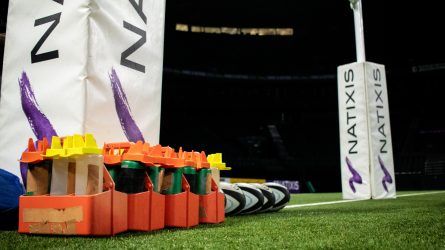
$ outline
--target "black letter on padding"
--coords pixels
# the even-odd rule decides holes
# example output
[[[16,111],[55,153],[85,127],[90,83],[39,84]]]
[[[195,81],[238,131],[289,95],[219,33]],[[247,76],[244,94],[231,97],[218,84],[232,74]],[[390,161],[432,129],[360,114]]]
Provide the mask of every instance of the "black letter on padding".
[[[56,14],[45,17],[35,20],[35,22],[34,26],[38,26],[46,23],[53,22],[50,26],[39,40],[32,50],[31,53],[31,62],[34,63],[49,60],[54,59],[59,57],[58,52],[58,50],[51,51],[39,54],[37,54],[38,51],[45,41],[60,22],[61,13],[56,13]]]
[[[139,0],[139,4],[136,3],[135,0],[129,0],[132,5],[138,14],[144,22],[146,25],[147,23],[147,18],[143,12],[143,0]]]
[[[125,28],[141,36],[141,38],[140,39],[121,54],[121,65],[128,67],[141,72],[145,73],[145,66],[129,60],[129,59],[126,58],[129,56],[146,43],[146,32],[143,30],[136,27],[125,21],[123,23],[124,28]]]
[[[345,82],[354,81],[354,71],[351,69],[347,70],[349,71],[345,71],[344,76]]]

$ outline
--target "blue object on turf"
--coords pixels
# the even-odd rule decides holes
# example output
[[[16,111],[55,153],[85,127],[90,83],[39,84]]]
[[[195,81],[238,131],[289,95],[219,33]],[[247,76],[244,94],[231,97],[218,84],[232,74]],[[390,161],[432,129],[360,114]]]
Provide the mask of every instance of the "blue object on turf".
[[[3,169],[0,169],[0,212],[8,211],[8,210],[17,208],[19,204],[19,197],[25,193],[24,187],[17,176]]]

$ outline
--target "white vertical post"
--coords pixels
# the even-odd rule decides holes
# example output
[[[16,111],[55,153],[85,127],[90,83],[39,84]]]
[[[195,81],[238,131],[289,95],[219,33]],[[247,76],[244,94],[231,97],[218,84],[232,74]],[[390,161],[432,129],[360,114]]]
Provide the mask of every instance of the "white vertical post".
[[[375,199],[390,198],[395,198],[396,194],[391,134],[385,70],[384,65],[366,62],[364,42],[364,35],[361,0],[349,0],[354,13],[357,62],[344,65],[338,67],[338,90],[339,112],[340,146],[343,199],[356,199],[371,198]]]
[[[389,108],[386,79],[385,66],[375,63],[365,62],[365,81],[367,92],[367,101],[369,140],[371,183],[372,199],[396,198],[395,174],[394,167],[391,132]]]
[[[365,63],[352,63],[344,65],[338,67],[338,96],[339,118],[340,150],[340,160],[341,170],[343,199],[371,199],[370,159],[369,142],[368,125],[365,70]]]
[[[361,0],[350,0],[351,4],[351,7],[354,13],[355,34],[356,46],[356,52],[357,62],[365,62],[366,60],[365,54],[364,33],[363,22],[362,13],[362,9]]]

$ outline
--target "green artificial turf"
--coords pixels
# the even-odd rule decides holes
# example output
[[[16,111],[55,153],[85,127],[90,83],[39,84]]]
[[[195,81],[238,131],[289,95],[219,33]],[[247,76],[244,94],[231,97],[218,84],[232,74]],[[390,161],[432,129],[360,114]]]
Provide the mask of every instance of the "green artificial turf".
[[[404,197],[387,200],[371,200],[316,206],[285,209],[278,212],[228,217],[223,224],[211,225],[200,225],[190,229],[166,229],[154,232],[128,232],[112,237],[69,237],[41,236],[21,234],[14,231],[6,231],[0,232],[0,249],[36,249],[45,248],[88,249],[125,249],[129,248],[148,249],[445,249],[445,192],[433,194]],[[292,204],[303,204],[317,202],[338,200],[342,198],[340,193],[326,194],[316,194],[293,194]]]
[[[289,203],[289,205],[300,204],[323,202],[341,200],[342,198],[342,194],[340,193],[305,193],[301,194],[293,194]]]
[[[323,202],[335,201],[342,200],[342,193],[315,193],[317,194],[311,193],[303,193],[301,194],[293,194],[289,203],[289,205],[302,204],[314,203]],[[398,190],[397,195],[402,195],[411,194],[422,193],[429,192],[427,191],[399,191]]]

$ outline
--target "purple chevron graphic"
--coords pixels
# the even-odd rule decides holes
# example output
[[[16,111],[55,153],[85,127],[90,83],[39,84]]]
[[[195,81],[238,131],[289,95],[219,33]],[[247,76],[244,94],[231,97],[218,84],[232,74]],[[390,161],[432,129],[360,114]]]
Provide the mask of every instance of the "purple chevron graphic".
[[[19,81],[22,108],[34,133],[36,137],[40,140],[46,137],[50,140],[53,135],[56,135],[56,132],[47,117],[41,111],[37,102],[32,88],[29,80],[27,76],[26,72],[22,72],[21,80],[20,78]]]
[[[116,111],[118,115],[123,131],[129,141],[134,142],[141,141],[145,141],[141,131],[134,120],[132,116],[130,107],[126,97],[126,95],[123,89],[119,77],[113,67],[112,69],[112,73],[109,75],[112,89],[114,98]]]
[[[358,172],[356,171],[351,162],[348,158],[349,157],[345,157],[346,162],[349,170],[351,172],[352,176],[349,180],[349,184],[351,188],[351,190],[355,193],[356,191],[356,187],[355,189],[354,183],[361,184],[362,184],[362,178]]]
[[[387,183],[392,184],[393,182],[393,180],[389,172],[385,166],[383,161],[379,155],[378,157],[379,163],[381,167],[383,172],[384,172],[384,177],[382,179],[382,184],[386,192],[388,192]]]
[[[37,139],[41,140],[45,137],[51,141],[52,136],[57,136],[57,133],[48,119],[45,115],[40,109],[35,97],[31,84],[27,75],[25,71],[23,71],[19,82],[21,101],[22,109],[26,116],[33,132]],[[28,164],[24,163],[20,163],[20,170],[23,182],[26,187]]]
[[[57,136],[57,134],[51,123],[44,113],[40,109],[35,97],[30,81],[25,71],[23,71],[19,82],[21,101],[22,109],[26,116],[33,132],[39,141],[46,137],[51,141],[52,136]],[[124,133],[129,141],[135,142],[140,140],[145,141],[141,132],[131,114],[131,110],[117,74],[113,68],[112,73],[109,75],[113,92],[116,110]],[[20,170],[23,182],[26,188],[28,164],[24,163],[20,163]]]

